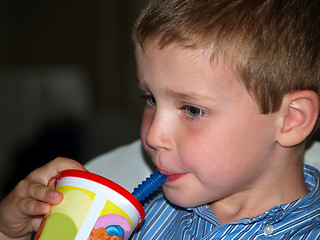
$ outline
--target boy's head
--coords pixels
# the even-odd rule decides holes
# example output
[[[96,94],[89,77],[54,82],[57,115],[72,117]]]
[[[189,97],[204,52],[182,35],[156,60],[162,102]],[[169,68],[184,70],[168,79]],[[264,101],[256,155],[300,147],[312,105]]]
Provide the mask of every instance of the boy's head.
[[[169,176],[162,188],[168,200],[180,206],[189,207],[210,203],[213,210],[218,202],[223,202],[228,205],[248,200],[255,205],[255,210],[259,212],[277,204],[293,201],[306,194],[302,171],[301,155],[303,144],[299,144],[310,134],[318,117],[319,107],[318,85],[319,43],[317,16],[318,3],[304,0],[295,1],[285,0],[254,1],[204,0],[153,0],[146,8],[137,22],[133,35],[136,46],[137,79],[141,89],[145,92],[146,104],[141,126],[141,135],[143,147],[158,169]],[[262,198],[264,206],[259,206]]]
[[[187,48],[211,49],[211,60],[216,61],[223,61],[233,68],[240,75],[243,82],[251,95],[256,101],[262,114],[276,112],[280,108],[283,98],[286,94],[302,90],[310,90],[315,92],[319,95],[320,88],[319,57],[320,34],[319,23],[320,19],[319,14],[320,4],[319,0],[213,0],[209,1],[189,0],[152,0],[142,13],[135,26],[133,35],[134,41],[143,48],[151,42],[157,41],[160,47],[164,47],[170,44],[175,43]]]

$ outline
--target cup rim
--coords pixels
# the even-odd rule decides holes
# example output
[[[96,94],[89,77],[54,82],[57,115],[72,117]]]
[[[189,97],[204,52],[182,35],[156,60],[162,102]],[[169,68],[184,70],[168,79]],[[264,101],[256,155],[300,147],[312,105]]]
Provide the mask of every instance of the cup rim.
[[[140,220],[137,226],[138,227],[140,226],[145,216],[145,212],[143,207],[141,203],[137,200],[133,194],[132,194],[127,190],[118,184],[109,179],[97,174],[88,171],[82,170],[64,170],[59,173],[56,179],[54,185],[56,189],[57,184],[62,178],[67,177],[75,177],[84,179],[92,181],[98,183],[107,187],[115,191],[120,194],[128,200],[137,210],[140,216]]]

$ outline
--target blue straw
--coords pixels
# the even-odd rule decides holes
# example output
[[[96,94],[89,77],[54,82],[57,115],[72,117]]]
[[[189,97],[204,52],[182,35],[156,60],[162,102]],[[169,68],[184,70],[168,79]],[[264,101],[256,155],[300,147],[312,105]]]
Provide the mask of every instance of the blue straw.
[[[165,181],[167,177],[167,175],[165,175],[156,170],[150,176],[146,178],[147,179],[140,184],[139,184],[137,188],[134,188],[134,191],[131,193],[140,201],[142,201],[159,188]]]

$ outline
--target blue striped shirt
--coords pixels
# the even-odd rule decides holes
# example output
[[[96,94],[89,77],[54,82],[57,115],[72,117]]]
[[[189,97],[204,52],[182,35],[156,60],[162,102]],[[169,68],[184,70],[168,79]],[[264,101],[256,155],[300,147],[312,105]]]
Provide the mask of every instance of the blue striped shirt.
[[[248,218],[227,224],[221,225],[216,217],[208,205],[185,209],[174,205],[166,200],[161,192],[145,206],[146,217],[141,227],[137,229],[129,240],[135,240],[139,239],[152,240],[156,239],[163,240],[173,239],[175,240],[184,239],[215,240],[219,239],[236,240],[240,239],[244,240],[263,239],[296,239],[311,240],[320,239],[320,190],[319,185],[320,175],[319,171],[312,167],[305,165],[305,180],[309,193],[302,198],[288,204],[280,205],[276,206],[262,214],[252,218]]]

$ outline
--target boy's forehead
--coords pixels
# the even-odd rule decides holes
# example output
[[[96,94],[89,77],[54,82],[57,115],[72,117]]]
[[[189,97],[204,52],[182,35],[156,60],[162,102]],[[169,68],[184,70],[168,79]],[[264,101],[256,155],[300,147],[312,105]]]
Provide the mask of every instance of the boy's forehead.
[[[234,71],[234,68],[226,62],[211,58],[211,53],[210,49],[186,48],[177,44],[170,44],[161,48],[158,44],[153,42],[147,45],[145,45],[143,49],[139,44],[136,44],[137,72],[137,84],[143,89],[149,89],[148,84],[148,80],[153,79],[151,78],[161,79],[160,75],[166,78],[180,79],[183,82],[188,86],[194,84],[196,79],[201,79],[210,84],[214,84],[216,89],[222,89],[226,86],[233,87],[238,85],[233,83],[241,83],[238,73]],[[152,72],[152,78],[149,74],[150,68],[155,67],[162,72]],[[179,90],[183,90],[185,85],[179,85]],[[165,71],[168,72],[168,76],[163,75]],[[158,56],[162,59],[159,61]],[[161,68],[158,68],[160,63]]]
[[[234,66],[236,66],[235,61],[222,55],[218,56],[218,55],[213,56],[212,51],[212,46],[204,46],[200,48],[192,47],[187,47],[177,42],[171,43],[161,47],[158,41],[148,41],[142,46],[136,42],[135,47],[135,54],[136,58],[144,59],[144,63],[148,63],[157,53],[166,51],[173,55],[177,54],[181,54],[183,52],[185,59],[196,60],[202,62],[203,66],[207,66],[214,69],[218,67],[223,69],[233,75],[236,75],[238,79],[240,76],[238,69]]]
[[[171,56],[170,60],[183,57],[183,59],[188,59],[192,61],[194,60],[201,61],[205,65],[210,64],[215,65],[211,63],[211,53],[209,49],[201,48],[186,47],[180,44],[175,42],[162,46],[156,41],[151,41],[143,46],[136,44],[135,51],[136,58],[144,59],[143,60],[146,65],[152,60],[161,58],[161,56],[169,54]]]

